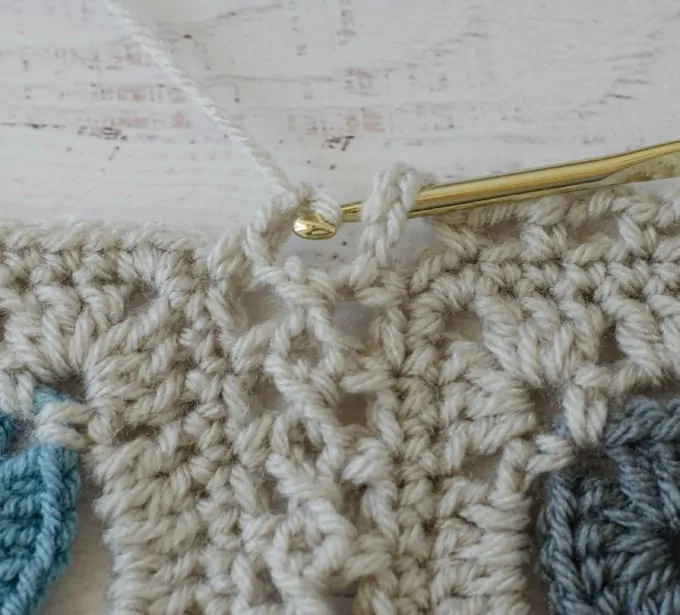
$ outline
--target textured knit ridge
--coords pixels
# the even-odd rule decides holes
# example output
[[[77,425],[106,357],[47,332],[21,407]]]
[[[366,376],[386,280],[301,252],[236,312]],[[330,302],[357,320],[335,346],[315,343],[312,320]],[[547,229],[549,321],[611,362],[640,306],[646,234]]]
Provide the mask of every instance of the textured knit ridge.
[[[17,425],[8,415],[0,410],[0,615],[28,615],[35,613],[49,585],[61,575],[69,563],[69,549],[76,530],[76,502],[80,484],[77,466],[77,452],[52,444],[39,444],[13,454],[7,450],[17,435]],[[47,404],[68,402],[67,398],[44,388],[35,390],[34,409],[38,412]]]
[[[100,489],[95,511],[104,520],[113,569],[108,606],[114,615],[332,615],[330,595],[352,590],[355,615],[475,614],[524,615],[530,612],[526,597],[532,538],[530,489],[533,476],[568,466],[579,450],[600,444],[610,403],[680,376],[680,200],[606,193],[477,210],[434,221],[434,243],[402,268],[393,257],[422,180],[416,172],[402,168],[381,174],[363,208],[365,219],[354,262],[343,266],[281,255],[300,204],[294,199],[273,203],[250,224],[215,241],[156,228],[130,229],[91,224],[40,226],[0,223],[0,312],[6,317],[0,353],[0,405],[33,422],[37,440],[78,450]],[[31,419],[34,390],[41,383],[61,390],[74,380],[81,384],[80,402],[50,403]],[[364,312],[370,322],[365,335],[344,331],[342,311]],[[542,433],[555,411],[561,413],[571,437]]]
[[[539,521],[542,546],[541,560],[548,584],[548,596],[552,614],[561,615],[579,613],[645,615],[672,615],[680,612],[680,425],[680,400],[676,399],[665,406],[648,399],[634,399],[620,412],[610,417],[598,455],[600,464],[586,469],[570,469],[555,473],[548,478],[543,512]]]

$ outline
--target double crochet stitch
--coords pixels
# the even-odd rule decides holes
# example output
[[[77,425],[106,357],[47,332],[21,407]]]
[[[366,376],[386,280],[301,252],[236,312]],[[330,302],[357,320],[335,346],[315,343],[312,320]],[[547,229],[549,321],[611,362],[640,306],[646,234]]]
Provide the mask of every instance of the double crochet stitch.
[[[413,169],[397,168],[379,175],[363,207],[362,232],[350,264],[309,262],[281,251],[296,217],[308,204],[284,199],[256,215],[251,223],[216,240],[155,227],[129,228],[90,223],[42,226],[0,222],[0,313],[4,315],[4,339],[0,345],[0,406],[30,422],[35,439],[79,451],[100,491],[94,508],[103,522],[113,570],[108,602],[111,615],[334,615],[333,595],[352,592],[354,615],[528,615],[532,515],[531,487],[536,476],[565,468],[583,450],[601,445],[612,402],[680,375],[680,200],[608,192],[484,209],[435,219],[433,244],[400,266],[396,253],[407,218],[423,183]],[[31,412],[37,386],[59,387],[68,379],[80,385],[79,401],[60,401]],[[555,404],[569,435],[547,433],[550,405]],[[348,331],[342,318],[348,312],[365,315],[367,329]]]

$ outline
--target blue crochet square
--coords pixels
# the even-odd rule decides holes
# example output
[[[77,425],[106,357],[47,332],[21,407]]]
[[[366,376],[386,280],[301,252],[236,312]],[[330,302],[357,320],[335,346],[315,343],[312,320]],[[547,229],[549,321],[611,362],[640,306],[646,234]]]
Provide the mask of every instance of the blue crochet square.
[[[677,615],[680,611],[680,399],[664,405],[650,399],[636,398],[628,403],[623,412],[610,415],[599,454],[603,461],[613,464],[616,470],[609,475],[595,469],[569,469],[552,474],[547,478],[544,507],[539,519],[539,538],[541,542],[541,567],[548,586],[549,607],[554,615]]]
[[[38,444],[13,455],[7,455],[7,449],[16,434],[16,425],[8,415],[0,410],[0,615],[29,615],[35,612],[46,592],[47,587],[61,575],[69,563],[69,552],[76,528],[76,506],[80,483],[77,465],[78,453],[52,444]],[[45,389],[38,389],[33,402],[37,411],[50,401],[64,401],[68,399]]]

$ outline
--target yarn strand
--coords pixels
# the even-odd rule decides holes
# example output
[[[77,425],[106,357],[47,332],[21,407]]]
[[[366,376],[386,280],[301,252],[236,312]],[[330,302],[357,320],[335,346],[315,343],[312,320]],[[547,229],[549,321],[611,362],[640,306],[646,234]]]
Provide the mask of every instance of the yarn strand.
[[[206,90],[183,68],[179,64],[150,28],[139,19],[134,13],[118,0],[108,0],[109,9],[128,27],[136,41],[151,58],[173,78],[182,89],[214,122],[231,139],[238,143],[265,175],[283,192],[290,193],[296,191],[293,184],[285,171],[265,148],[255,140],[245,127],[222,108],[211,94]]]

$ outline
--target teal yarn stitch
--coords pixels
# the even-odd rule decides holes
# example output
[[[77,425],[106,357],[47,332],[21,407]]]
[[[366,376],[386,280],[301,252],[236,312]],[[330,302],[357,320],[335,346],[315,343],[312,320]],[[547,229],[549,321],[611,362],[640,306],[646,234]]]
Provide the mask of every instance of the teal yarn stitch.
[[[28,615],[36,611],[49,585],[59,577],[68,565],[70,546],[76,530],[76,503],[80,482],[77,466],[77,453],[52,444],[39,444],[13,455],[8,455],[7,448],[16,434],[16,426],[7,414],[0,410],[0,615]],[[41,388],[35,394],[34,405],[37,412],[49,401],[63,401],[69,399]]]
[[[680,398],[664,406],[650,399],[637,398],[630,401],[622,412],[611,416],[606,427],[600,454],[603,461],[613,462],[614,470],[608,473],[602,469],[569,469],[552,474],[547,480],[544,507],[538,522],[539,538],[542,542],[540,559],[548,590],[549,608],[554,615],[678,615],[680,609]]]

